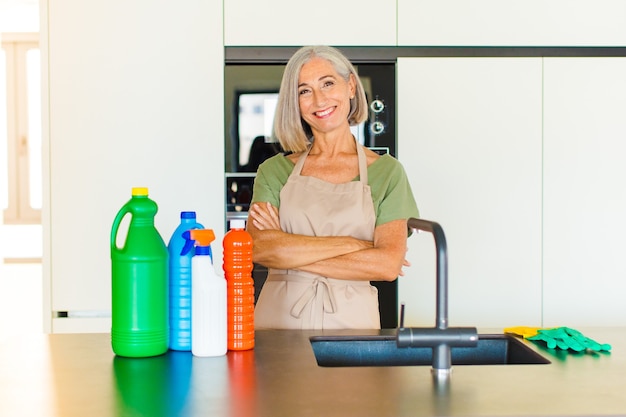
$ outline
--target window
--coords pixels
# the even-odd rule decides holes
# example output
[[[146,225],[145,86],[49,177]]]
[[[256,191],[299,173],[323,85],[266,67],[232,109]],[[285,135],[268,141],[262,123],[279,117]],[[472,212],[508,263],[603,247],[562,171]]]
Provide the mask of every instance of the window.
[[[0,207],[3,212],[4,224],[39,224],[41,220],[42,188],[41,139],[41,77],[40,54],[37,34],[18,33],[20,34],[1,34],[2,46],[0,50],[0,168]]]

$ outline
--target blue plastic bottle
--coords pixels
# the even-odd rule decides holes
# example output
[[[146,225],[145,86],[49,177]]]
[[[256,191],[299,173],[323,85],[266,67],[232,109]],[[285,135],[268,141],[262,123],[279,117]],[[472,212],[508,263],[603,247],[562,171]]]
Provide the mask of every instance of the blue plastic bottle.
[[[194,254],[193,243],[188,241],[188,236],[183,235],[191,229],[203,229],[202,224],[196,222],[196,211],[183,211],[180,215],[180,223],[173,233],[168,244],[169,260],[169,316],[170,326],[169,349],[180,351],[191,351],[191,303],[192,291],[191,286],[192,258]]]

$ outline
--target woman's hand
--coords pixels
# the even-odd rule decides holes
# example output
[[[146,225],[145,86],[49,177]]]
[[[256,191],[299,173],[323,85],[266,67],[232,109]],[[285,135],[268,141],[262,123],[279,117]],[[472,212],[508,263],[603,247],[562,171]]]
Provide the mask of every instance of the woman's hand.
[[[267,202],[265,203],[253,204],[249,210],[248,215],[255,227],[259,230],[281,230],[278,209],[274,207],[271,203]]]
[[[411,265],[411,263],[406,259],[404,259],[403,262],[402,267],[410,267]],[[399,271],[399,276],[403,276],[405,275],[404,270],[405,269],[401,269],[400,273]]]

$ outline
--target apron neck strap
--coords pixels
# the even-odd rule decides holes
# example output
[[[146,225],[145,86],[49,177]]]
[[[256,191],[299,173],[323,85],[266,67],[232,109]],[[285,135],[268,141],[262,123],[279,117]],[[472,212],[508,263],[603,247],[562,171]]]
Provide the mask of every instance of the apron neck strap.
[[[303,152],[296,163],[291,175],[295,176],[299,176],[303,167],[305,161],[312,147],[312,145],[310,145],[305,152]]]
[[[367,159],[364,151],[364,147],[357,142],[357,153],[359,165],[359,169],[360,181],[367,185],[368,183]]]

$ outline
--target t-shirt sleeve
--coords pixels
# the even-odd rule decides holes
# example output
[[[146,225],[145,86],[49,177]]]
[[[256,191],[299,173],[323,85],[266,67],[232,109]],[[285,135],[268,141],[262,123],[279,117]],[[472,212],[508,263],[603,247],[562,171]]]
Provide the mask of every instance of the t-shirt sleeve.
[[[277,155],[262,163],[258,168],[253,187],[253,193],[251,203],[262,202],[269,202],[278,209],[280,206],[280,192],[286,181],[289,175],[293,165],[282,155]]]
[[[384,161],[371,175],[369,182],[371,186],[375,206],[377,215],[376,226],[395,220],[406,219],[412,217],[419,218],[419,213],[409,181],[405,171],[403,167],[395,158],[387,157],[388,160]]]

